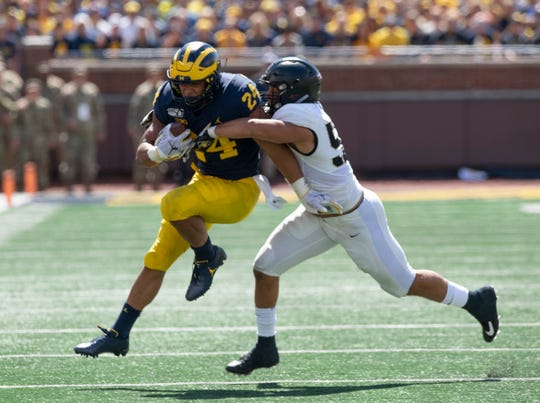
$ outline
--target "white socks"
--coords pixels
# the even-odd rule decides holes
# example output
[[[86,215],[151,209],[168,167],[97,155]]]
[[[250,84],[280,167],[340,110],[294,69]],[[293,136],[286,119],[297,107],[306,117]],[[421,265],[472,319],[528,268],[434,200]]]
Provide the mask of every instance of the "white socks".
[[[255,311],[257,327],[258,336],[267,337],[271,337],[275,335],[276,319],[276,308],[275,307],[271,308],[255,308]]]
[[[469,291],[464,287],[455,283],[448,281],[448,287],[447,292],[445,297],[441,303],[458,307],[462,308],[466,303],[468,299]]]

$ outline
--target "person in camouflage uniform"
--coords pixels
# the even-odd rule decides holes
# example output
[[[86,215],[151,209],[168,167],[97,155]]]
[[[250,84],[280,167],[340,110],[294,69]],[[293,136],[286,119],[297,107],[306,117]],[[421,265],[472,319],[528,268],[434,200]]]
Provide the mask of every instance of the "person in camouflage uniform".
[[[49,153],[52,167],[54,168],[54,176],[58,175],[57,174],[56,170],[59,164],[63,159],[61,153],[61,149],[59,146],[59,140],[62,129],[62,110],[59,106],[62,104],[61,99],[61,88],[65,85],[65,81],[60,77],[52,73],[48,64],[44,64],[39,67],[39,71],[42,75],[43,84],[42,87],[42,95],[50,101],[53,106],[53,115],[54,133],[52,147]]]
[[[64,130],[60,138],[60,143],[62,158],[59,167],[59,173],[68,193],[72,193],[74,183],[80,171],[81,178],[86,192],[90,192],[97,176],[98,169],[97,154],[97,143],[105,140],[105,114],[102,97],[99,88],[93,83],[88,80],[88,70],[83,67],[76,67],[72,74],[72,80],[61,89],[62,102],[63,126]]]
[[[35,162],[37,170],[38,190],[46,190],[50,185],[50,166],[49,149],[53,147],[55,143],[53,116],[53,110],[51,102],[46,98],[42,96],[42,89],[41,82],[36,79],[29,79],[25,86],[25,96],[21,98],[17,101],[17,116],[14,127],[18,146],[17,177],[20,182],[23,177],[23,170],[24,164],[30,161]]]
[[[1,174],[3,171],[12,167],[15,161],[11,157],[11,153],[13,144],[12,129],[13,120],[16,115],[16,109],[15,100],[11,94],[6,89],[4,82],[4,70],[0,70],[0,182],[1,180]]]
[[[135,152],[140,143],[142,135],[146,129],[140,123],[143,118],[152,108],[154,99],[156,92],[163,84],[162,73],[159,67],[153,64],[146,67],[146,79],[142,83],[138,85],[130,100],[127,123],[127,129],[133,144]],[[158,190],[163,179],[167,171],[167,164],[160,164],[152,168],[147,168],[140,165],[134,159],[133,170],[133,179],[135,186],[138,191],[142,190],[143,186],[146,182],[151,183],[153,189]]]

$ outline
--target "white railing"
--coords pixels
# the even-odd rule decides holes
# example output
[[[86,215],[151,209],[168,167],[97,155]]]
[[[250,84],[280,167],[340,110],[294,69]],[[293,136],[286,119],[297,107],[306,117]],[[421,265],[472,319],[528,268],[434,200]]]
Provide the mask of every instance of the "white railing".
[[[357,62],[380,63],[429,63],[455,63],[516,61],[523,62],[540,62],[540,45],[410,45],[406,46],[383,46],[376,57],[370,54],[367,47],[363,46],[297,47],[270,48],[270,47],[217,48],[223,60],[236,61],[246,64],[260,64],[264,55],[270,52],[280,57],[295,55],[302,55],[321,63],[353,61]],[[93,55],[97,59],[170,59],[177,49],[169,48],[143,48],[127,49],[116,49],[96,50]],[[23,39],[23,46],[32,46],[47,47],[52,45],[51,38],[47,36],[28,36]],[[75,52],[69,54],[69,58],[79,56]]]

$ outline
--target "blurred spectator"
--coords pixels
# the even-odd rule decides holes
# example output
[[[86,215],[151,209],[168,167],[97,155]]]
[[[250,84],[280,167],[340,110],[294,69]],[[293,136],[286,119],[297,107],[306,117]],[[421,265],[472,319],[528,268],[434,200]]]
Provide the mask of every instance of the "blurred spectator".
[[[409,34],[409,43],[412,45],[425,45],[432,44],[436,38],[434,34],[429,34],[423,31],[419,25],[419,17],[420,15],[418,11],[414,9],[410,9],[405,15],[404,20],[404,26]]]
[[[98,37],[96,44],[96,48],[102,49],[117,50],[122,48],[122,44],[123,42],[122,37],[119,25],[116,23],[111,24],[111,29],[109,34]]]
[[[188,21],[187,14],[186,10],[182,10],[170,16],[168,22],[167,30],[163,34],[161,40],[161,47],[168,48],[178,48],[182,46],[187,41],[186,34],[188,25]]]
[[[109,21],[102,17],[98,6],[94,4],[91,4],[87,12],[87,17],[84,18],[84,22],[87,29],[88,36],[97,44],[101,38],[108,36],[111,32],[111,25]]]
[[[7,39],[15,43],[18,48],[21,43],[23,36],[33,34],[30,32],[26,31],[24,27],[25,15],[21,10],[18,10],[13,7],[9,7],[8,11],[5,17],[5,26]],[[39,30],[36,34],[40,34]]]
[[[272,42],[272,46],[277,47],[281,47],[302,48],[303,44],[302,36],[297,32],[297,27],[291,25],[284,19],[281,24],[281,29],[280,33],[273,38]]]
[[[265,13],[258,11],[250,15],[249,22],[249,27],[246,32],[247,45],[251,47],[263,47],[268,46],[272,43],[272,38],[275,36],[275,32],[271,29],[269,23],[268,18]]]
[[[61,89],[63,120],[65,130],[60,139],[63,159],[60,163],[59,170],[63,183],[68,193],[73,192],[73,186],[80,171],[82,181],[86,192],[91,192],[98,171],[97,154],[97,143],[105,140],[105,114],[100,90],[96,85],[88,80],[88,72],[85,67],[77,66],[72,73],[72,80]]]
[[[154,99],[156,92],[161,86],[163,82],[162,73],[163,70],[158,66],[153,64],[146,67],[146,80],[139,84],[131,97],[128,111],[127,128],[133,145],[134,155],[137,148],[141,141],[141,137],[145,130],[140,124],[141,120],[152,108]],[[146,168],[139,164],[133,158],[133,180],[137,191],[141,191],[145,183],[151,183],[153,190],[158,190],[167,171],[167,164],[160,164],[152,168]]]
[[[247,45],[246,35],[241,31],[237,27],[238,19],[234,16],[228,16],[225,21],[224,27],[216,32],[214,36],[215,42],[217,47],[228,48],[235,48],[246,47]]]
[[[404,27],[398,25],[396,16],[392,15],[388,15],[385,20],[383,26],[371,34],[369,38],[369,45],[372,51],[376,53],[379,51],[382,46],[408,45],[410,41],[409,35],[407,31]]]
[[[68,37],[68,44],[69,52],[81,57],[90,58],[96,56],[95,49],[96,51],[96,43],[93,39],[89,37],[87,32],[86,25],[82,22],[78,22],[74,34]]]
[[[58,2],[49,2],[39,1],[37,7],[38,7],[37,14],[37,20],[39,25],[39,29],[42,35],[49,35],[53,30],[58,23],[55,15],[58,11]]]
[[[17,63],[16,59],[17,53],[17,45],[16,41],[8,36],[8,32],[5,19],[0,18],[0,59],[4,61],[10,68],[17,69]]]
[[[49,151],[55,145],[54,138],[54,118],[52,105],[48,99],[42,96],[41,87],[41,82],[37,79],[29,79],[25,86],[25,95],[17,101],[17,117],[15,123],[15,130],[17,142],[16,145],[18,149],[17,175],[19,186],[22,186],[23,170],[24,164],[31,161],[36,164],[38,181],[38,189],[41,191],[47,189],[50,184],[50,166]]]
[[[214,34],[212,28],[212,23],[210,19],[202,18],[204,19],[199,19],[195,25],[195,32],[192,38],[193,41],[200,41],[205,42],[209,44],[213,47],[217,46],[214,38]]]
[[[428,43],[451,45],[471,45],[474,41],[474,33],[467,29],[463,19],[460,16],[456,8],[446,14],[446,18],[439,19],[435,30],[430,37],[430,41]]]
[[[347,46],[352,45],[355,37],[363,36],[359,30],[362,23],[359,24],[355,27],[349,23],[345,11],[340,7],[332,16],[331,20],[326,25],[326,31],[332,36],[332,40],[331,44],[334,46]],[[357,45],[367,45],[367,36],[364,41],[354,44]]]
[[[327,32],[325,28],[324,23],[321,16],[315,15],[308,15],[305,20],[305,24],[302,30],[302,40],[304,46],[315,47],[320,47],[329,46],[333,41],[332,35]]]
[[[132,46],[134,48],[154,48],[159,46],[159,44],[156,35],[148,21],[145,21],[140,23],[138,27],[136,36]]]
[[[372,32],[370,28],[369,20],[366,18],[358,25],[355,34],[351,38],[353,46],[363,46],[367,48],[370,53],[370,36]],[[337,38],[335,34],[334,33],[334,38]],[[344,40],[346,40],[346,36],[345,38]],[[346,35],[346,33],[343,34]]]
[[[63,28],[62,24],[58,23],[51,33],[52,37],[51,56],[59,58],[65,57],[69,55],[70,44],[67,38]]]
[[[123,7],[124,14],[118,22],[122,39],[122,48],[132,48],[136,40],[140,25],[144,27],[145,21],[144,17],[140,16],[141,6],[139,2],[135,0],[128,0]]]
[[[470,28],[473,33],[474,37],[472,44],[479,45],[488,45],[494,43],[494,40],[496,31],[494,23],[494,16],[489,10],[478,7],[468,20],[470,25],[469,29]]]
[[[262,0],[260,4],[260,9],[268,18],[269,26],[276,35],[282,30],[284,26],[287,22],[287,17],[281,7],[280,3],[276,0]]]
[[[344,13],[347,17],[347,21],[348,29],[355,30],[358,25],[367,17],[365,9],[367,2],[362,2],[354,0],[345,0],[342,5]]]
[[[514,13],[505,30],[499,35],[500,43],[509,45],[524,44],[534,44],[535,40],[535,33],[533,28],[532,30],[532,25],[533,19],[529,16],[518,13]]]

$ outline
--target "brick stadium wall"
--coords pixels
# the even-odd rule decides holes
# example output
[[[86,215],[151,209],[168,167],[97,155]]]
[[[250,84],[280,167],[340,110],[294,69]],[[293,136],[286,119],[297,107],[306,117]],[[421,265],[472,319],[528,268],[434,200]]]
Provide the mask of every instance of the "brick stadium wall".
[[[350,61],[313,60],[318,64],[323,75],[323,103],[333,118],[348,151],[348,156],[355,169],[363,173],[424,172],[455,170],[462,165],[483,169],[496,168],[540,169],[540,63],[483,62],[447,64],[433,63],[415,63],[399,64],[387,62],[372,64]],[[134,88],[143,80],[146,60],[108,60],[104,61],[56,60],[47,61],[47,54],[41,49],[28,49],[23,61],[32,60],[23,70],[26,76],[41,76],[37,71],[38,63],[47,63],[53,73],[68,79],[70,69],[75,63],[86,62],[90,69],[90,78],[100,87],[105,98],[108,120],[108,145],[101,147],[99,155],[102,175],[130,173],[133,155],[125,127],[125,121],[129,99]],[[258,66],[228,60],[226,70],[252,75],[257,72]],[[170,60],[160,60],[164,73]]]

